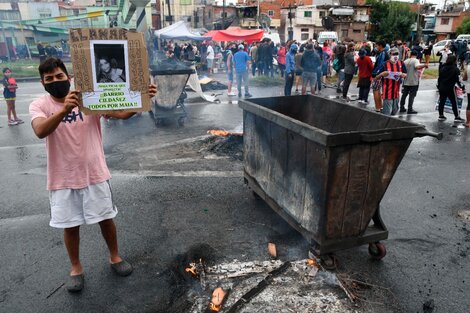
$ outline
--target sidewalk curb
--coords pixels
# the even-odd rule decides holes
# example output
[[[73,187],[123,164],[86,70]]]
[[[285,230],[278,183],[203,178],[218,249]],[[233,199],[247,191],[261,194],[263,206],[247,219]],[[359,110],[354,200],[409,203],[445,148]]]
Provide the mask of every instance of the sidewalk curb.
[[[16,78],[16,81],[19,82],[40,82],[40,80],[41,80],[39,76],[37,77],[28,77]]]

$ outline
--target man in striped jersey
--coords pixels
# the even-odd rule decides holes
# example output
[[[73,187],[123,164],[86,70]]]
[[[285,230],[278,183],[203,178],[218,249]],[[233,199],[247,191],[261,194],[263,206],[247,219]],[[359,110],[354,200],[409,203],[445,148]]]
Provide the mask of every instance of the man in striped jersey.
[[[406,77],[407,73],[406,68],[403,62],[399,60],[399,52],[397,48],[391,48],[389,54],[390,52],[390,58],[383,66],[379,75],[378,75],[373,79],[378,80],[382,79],[382,90],[383,108],[382,113],[388,115],[394,115],[398,112],[400,95],[399,92],[402,79]]]

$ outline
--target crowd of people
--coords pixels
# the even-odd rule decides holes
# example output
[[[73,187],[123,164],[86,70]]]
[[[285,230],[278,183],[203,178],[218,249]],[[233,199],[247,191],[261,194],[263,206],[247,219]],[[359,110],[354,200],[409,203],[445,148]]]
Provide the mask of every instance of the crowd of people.
[[[419,87],[419,83],[424,70],[429,66],[433,48],[432,42],[426,45],[422,42],[408,44],[401,40],[388,43],[384,41],[370,42],[371,41],[357,42],[346,40],[339,42],[333,40],[320,43],[312,39],[302,43],[295,40],[276,44],[267,37],[259,42],[247,43],[228,43],[225,47],[208,41],[196,46],[189,44],[178,45],[170,42],[167,48],[167,55],[185,60],[196,60],[201,63],[209,76],[214,72],[213,67],[222,65],[227,73],[228,87],[227,95],[242,97],[242,82],[245,87],[245,97],[251,96],[248,90],[248,75],[274,77],[278,75],[285,79],[284,96],[290,96],[294,87],[297,94],[306,95],[308,88],[311,94],[319,94],[322,88],[334,86],[341,99],[349,102],[348,93],[354,77],[357,76],[357,85],[359,89],[358,102],[365,105],[369,103],[369,95],[371,88],[376,111],[388,115],[394,115],[398,113],[417,114],[413,106]],[[437,86],[439,93],[439,120],[445,120],[443,109],[447,101],[451,103],[456,123],[465,121],[459,116],[454,86],[465,91],[465,86],[460,80],[460,72],[457,63],[463,71],[463,64],[468,63],[468,50],[466,42],[453,41],[439,53],[439,77]],[[336,85],[328,84],[327,77],[336,76]],[[231,91],[236,78],[238,93]],[[214,59],[218,60],[217,65]]]

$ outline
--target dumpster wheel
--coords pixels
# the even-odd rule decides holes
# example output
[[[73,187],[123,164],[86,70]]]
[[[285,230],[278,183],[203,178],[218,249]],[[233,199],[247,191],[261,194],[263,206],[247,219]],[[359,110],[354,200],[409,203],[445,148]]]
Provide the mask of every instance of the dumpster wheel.
[[[368,251],[371,256],[375,259],[377,260],[381,260],[386,254],[386,250],[385,245],[379,242],[374,242],[376,243],[369,243]]]
[[[184,126],[185,122],[185,117],[179,117],[177,121],[179,126],[181,127]]]
[[[321,264],[326,270],[328,270],[333,271],[337,269],[338,265],[338,260],[335,254],[331,253],[323,255],[320,256]]]

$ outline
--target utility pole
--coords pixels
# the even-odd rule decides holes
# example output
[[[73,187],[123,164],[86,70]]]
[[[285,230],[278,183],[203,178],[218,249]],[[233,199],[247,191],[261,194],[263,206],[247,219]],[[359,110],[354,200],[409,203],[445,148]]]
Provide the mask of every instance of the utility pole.
[[[290,26],[288,28],[288,40],[293,40],[293,35],[292,18],[293,18],[292,13],[292,5],[290,2],[288,7],[289,9],[288,17],[289,19],[289,24]]]
[[[169,22],[171,26],[172,24],[172,17],[171,13],[170,0],[166,0],[167,2],[168,10]]]
[[[421,18],[421,0],[418,0],[417,21],[417,28],[415,42],[420,42],[421,36],[421,24],[420,26]]]
[[[260,25],[260,1],[261,0],[257,0],[257,19],[258,29]]]
[[[226,29],[225,28],[226,16],[225,8],[226,2],[226,0],[223,0],[223,5],[222,20],[222,30]]]

